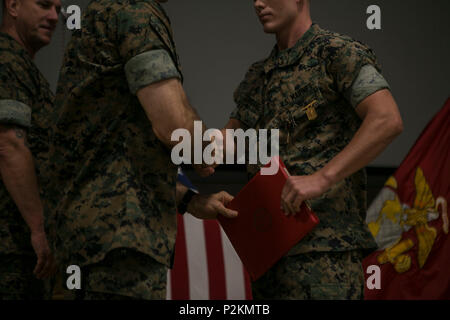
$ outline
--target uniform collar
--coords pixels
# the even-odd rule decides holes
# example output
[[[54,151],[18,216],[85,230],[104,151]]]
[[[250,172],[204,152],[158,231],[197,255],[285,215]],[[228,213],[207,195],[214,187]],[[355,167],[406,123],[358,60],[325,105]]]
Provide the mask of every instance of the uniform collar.
[[[317,24],[313,23],[309,29],[305,33],[297,42],[293,47],[283,50],[279,50],[276,44],[265,64],[264,69],[266,73],[277,67],[283,67],[291,65],[297,62],[301,58],[311,42],[314,38],[321,30]]]

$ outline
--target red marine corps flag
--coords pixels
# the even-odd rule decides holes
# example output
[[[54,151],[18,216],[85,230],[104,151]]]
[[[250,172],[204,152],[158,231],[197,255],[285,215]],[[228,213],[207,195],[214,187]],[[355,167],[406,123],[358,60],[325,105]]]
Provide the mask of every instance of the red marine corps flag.
[[[384,187],[368,210],[367,223],[379,246],[379,250],[367,257],[363,263],[364,270],[372,270],[371,265],[378,265],[381,272],[377,283],[376,270],[366,275],[365,298],[369,300],[378,299],[450,299],[450,241],[448,215],[448,204],[450,197],[450,99],[448,99],[444,107],[433,119],[424,131],[406,158],[393,176],[389,178]]]

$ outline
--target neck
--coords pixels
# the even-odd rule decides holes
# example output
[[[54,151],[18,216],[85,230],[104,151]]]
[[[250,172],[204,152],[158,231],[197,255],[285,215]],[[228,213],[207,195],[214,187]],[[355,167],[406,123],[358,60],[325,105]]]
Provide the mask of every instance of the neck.
[[[308,30],[312,26],[312,21],[309,16],[305,17],[299,16],[290,26],[286,27],[282,30],[276,34],[278,49],[282,50],[293,47],[298,41]]]
[[[2,24],[0,28],[0,31],[9,35],[17,41],[20,45],[24,47],[24,48],[30,55],[32,59],[34,58],[36,51],[30,46],[26,44],[26,41],[24,41],[17,31],[13,26],[9,25]]]

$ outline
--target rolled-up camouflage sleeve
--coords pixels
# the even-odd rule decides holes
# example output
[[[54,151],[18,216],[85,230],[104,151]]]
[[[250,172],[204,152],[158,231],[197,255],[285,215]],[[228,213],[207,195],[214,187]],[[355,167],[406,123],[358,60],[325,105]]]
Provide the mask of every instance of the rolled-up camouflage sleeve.
[[[31,126],[31,108],[21,102],[14,100],[2,99],[4,100],[0,100],[0,124],[4,124],[17,125],[27,128]]]
[[[364,99],[376,92],[385,89],[390,89],[389,85],[383,76],[371,65],[367,65],[362,67],[360,72],[356,79],[351,88],[348,92],[346,97],[353,107],[357,107]]]
[[[380,85],[384,88],[388,87],[386,83],[382,83],[381,70],[375,55],[372,50],[360,42],[354,41],[349,41],[339,46],[335,47],[329,50],[328,61],[328,71],[333,77],[338,91],[355,107],[367,96],[379,89],[375,87],[375,91],[371,92],[367,85],[372,82],[376,86]]]
[[[169,47],[163,39],[171,39],[172,35],[169,27],[166,22],[162,21],[161,12],[152,2],[146,2],[142,1],[129,4],[116,13],[117,33],[120,54],[124,61],[124,68],[131,93],[135,94],[139,89],[156,82],[172,78],[182,78],[181,72],[178,69],[174,61],[174,56],[176,56],[174,49]]]
[[[6,63],[0,64],[0,124],[18,125],[24,127],[31,127],[31,111],[30,102],[31,104],[30,94],[24,87],[19,78],[18,74],[23,74],[20,66],[13,66]]]
[[[258,63],[251,66],[244,79],[239,85],[234,94],[234,101],[236,106],[230,115],[230,119],[237,119],[244,125],[243,129],[254,128],[261,115],[262,109],[260,90],[261,86],[260,85],[263,80],[263,75],[262,75],[260,66]]]
[[[135,95],[139,89],[153,83],[172,78],[177,78],[181,79],[181,76],[167,51],[163,49],[158,49],[139,54],[128,61],[125,66],[125,71],[130,90]]]

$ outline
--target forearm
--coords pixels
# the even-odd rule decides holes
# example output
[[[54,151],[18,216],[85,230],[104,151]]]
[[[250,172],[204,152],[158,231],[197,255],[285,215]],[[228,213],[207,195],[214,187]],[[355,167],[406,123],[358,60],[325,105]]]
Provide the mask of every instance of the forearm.
[[[145,111],[148,118],[152,124],[153,131],[160,141],[170,148],[176,145],[178,142],[171,139],[173,132],[177,129],[187,129],[193,138],[194,134],[194,121],[199,121],[201,120],[197,113],[190,105],[184,91],[183,87],[178,79],[169,79],[153,84],[142,89],[137,93],[139,100]],[[202,133],[205,130],[203,125]]]
[[[365,115],[362,124],[349,144],[326,165],[320,172],[331,185],[336,183],[344,179],[367,165],[375,159],[402,131],[402,123],[396,105],[386,109],[395,110],[392,112],[380,112],[369,109]],[[395,104],[392,99],[383,103],[391,104]]]
[[[190,105],[187,100],[179,100],[175,101],[165,101],[166,106],[165,110],[167,110],[168,114],[164,115],[164,120],[163,118],[153,121],[153,131],[160,141],[170,148],[178,144],[178,141],[173,141],[172,136],[173,132],[178,129],[184,129],[188,131],[193,139],[195,133],[194,126],[195,121],[201,121],[201,120],[197,113]],[[205,130],[206,130],[206,126],[202,122],[201,131],[202,138]],[[175,104],[176,108],[172,108]],[[165,120],[170,118],[170,121]],[[172,106],[168,105],[172,103]]]
[[[33,159],[31,152],[25,145],[18,145],[10,148],[3,148],[0,152],[0,172],[5,186],[13,200],[17,206],[22,216],[32,232],[40,233],[44,231],[43,207],[40,198],[38,186]]]
[[[223,129],[223,130],[230,129],[236,130],[237,129],[243,128],[243,126],[241,122],[239,120],[235,119],[231,118],[233,119],[229,119],[228,123],[227,123]]]
[[[232,135],[228,136],[227,135],[227,130],[231,130],[235,131],[236,130],[244,128],[242,124],[239,120],[235,119],[229,119],[229,120],[225,126],[221,131],[223,138],[223,163],[226,163],[226,157],[227,153],[232,154],[233,154],[233,163],[236,163],[237,159],[237,153],[236,155],[237,146],[233,137],[232,139]]]

